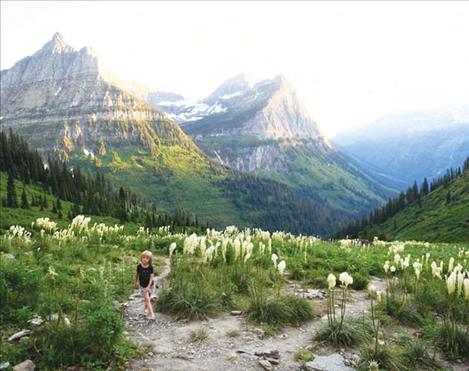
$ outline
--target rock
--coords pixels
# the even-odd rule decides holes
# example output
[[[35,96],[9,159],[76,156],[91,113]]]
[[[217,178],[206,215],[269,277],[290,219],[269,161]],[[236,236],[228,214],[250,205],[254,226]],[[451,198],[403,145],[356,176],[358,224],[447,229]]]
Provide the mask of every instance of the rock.
[[[21,331],[16,333],[9,337],[8,341],[12,341],[17,340],[23,337],[28,335],[31,331],[29,330],[23,330]]]
[[[22,362],[13,367],[13,371],[34,371],[36,367],[34,363],[30,360],[29,359],[27,360]]]
[[[242,311],[238,310],[233,310],[229,313],[234,316],[238,316],[242,314]]]
[[[9,368],[10,367],[10,363],[8,362],[2,362],[4,363],[0,363],[0,370],[4,370]]]
[[[306,370],[315,371],[353,371],[352,368],[345,365],[343,357],[336,353],[331,355],[323,356],[318,356],[312,361],[306,362],[305,365]]]
[[[57,321],[59,317],[60,316],[56,313],[50,315],[46,318],[50,321]]]
[[[259,359],[259,364],[266,370],[272,370],[272,365],[268,360],[262,359],[260,361]]]
[[[237,353],[244,354],[248,354],[253,355],[253,352],[245,349],[240,349],[236,350]]]
[[[272,351],[264,352],[255,352],[254,354],[259,357],[262,357],[278,359],[280,358],[280,355],[278,350],[270,350]]]
[[[305,298],[312,299],[321,299],[321,300],[326,298],[326,294],[324,291],[316,289],[309,289],[303,294]]]
[[[37,326],[41,325],[44,321],[41,316],[36,316],[35,314],[32,319],[27,322],[33,326]]]
[[[278,365],[280,363],[279,359],[268,357],[266,357],[266,360],[270,362],[270,363],[274,365]]]
[[[259,339],[264,339],[265,335],[265,331],[259,328],[255,328],[251,331],[255,334],[256,334]]]

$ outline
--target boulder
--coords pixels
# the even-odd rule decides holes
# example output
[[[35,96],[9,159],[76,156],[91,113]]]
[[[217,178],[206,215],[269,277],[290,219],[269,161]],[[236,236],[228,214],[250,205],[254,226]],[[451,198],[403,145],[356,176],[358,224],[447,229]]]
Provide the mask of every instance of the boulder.
[[[13,367],[13,371],[34,371],[36,367],[34,363],[30,360],[28,359]]]
[[[331,355],[323,356],[318,356],[312,361],[306,362],[305,365],[306,370],[315,371],[353,371],[353,368],[346,366],[344,362],[344,358],[340,354],[336,353]]]
[[[272,365],[268,360],[262,359],[260,361],[259,359],[259,364],[266,370],[272,370]]]
[[[14,334],[8,338],[8,341],[12,341],[17,340],[23,337],[28,335],[31,331],[29,330],[23,330]]]

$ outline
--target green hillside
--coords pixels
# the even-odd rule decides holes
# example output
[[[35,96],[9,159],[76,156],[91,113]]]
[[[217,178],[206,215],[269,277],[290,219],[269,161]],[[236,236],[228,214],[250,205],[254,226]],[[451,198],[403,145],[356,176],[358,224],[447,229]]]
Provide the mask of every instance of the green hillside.
[[[57,201],[57,197],[45,192],[41,186],[36,185],[26,184],[19,180],[15,180],[15,186],[19,203],[23,188],[25,189],[30,206],[27,210],[20,207],[16,208],[10,208],[6,207],[0,201],[0,233],[8,228],[12,225],[19,225],[29,229],[32,222],[39,218],[48,217],[56,222],[60,228],[65,228],[71,221],[66,217],[73,206],[73,203],[61,200],[63,218],[58,218],[58,214],[52,211],[53,204]],[[118,224],[122,224],[118,219],[108,216],[93,216],[93,222],[100,223],[105,223],[111,225]],[[0,200],[4,198],[7,192],[7,174],[0,171]],[[37,198],[45,197],[47,199],[48,207],[41,210],[41,206],[31,206],[33,196]],[[135,232],[138,228],[137,224],[133,223],[125,223],[125,230],[129,233]]]
[[[365,214],[374,208],[383,204],[389,196],[395,193],[394,189],[384,187],[369,176],[351,159],[346,157],[340,153],[322,148],[316,141],[304,140],[293,145],[285,141],[244,136],[221,136],[213,137],[196,138],[196,142],[202,150],[209,154],[220,153],[231,163],[236,163],[239,158],[243,158],[248,153],[255,153],[256,148],[266,148],[274,153],[281,154],[280,158],[282,170],[256,170],[254,174],[280,182],[299,191],[304,195],[326,205],[337,214],[349,219]]]
[[[469,171],[466,170],[463,174],[451,180],[446,186],[442,185],[426,195],[419,201],[409,205],[377,226],[368,226],[358,234],[362,237],[371,238],[376,235],[389,240],[393,239],[402,240],[421,240],[435,242],[465,242],[469,241]]]

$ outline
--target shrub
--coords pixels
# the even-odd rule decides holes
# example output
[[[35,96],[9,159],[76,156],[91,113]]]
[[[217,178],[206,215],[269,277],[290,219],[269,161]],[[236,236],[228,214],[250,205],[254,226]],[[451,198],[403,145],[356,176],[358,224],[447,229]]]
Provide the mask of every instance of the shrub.
[[[368,286],[369,282],[369,278],[368,275],[360,272],[358,272],[353,274],[353,278],[354,280],[351,286],[353,289],[358,290],[365,290]]]
[[[350,346],[359,344],[366,340],[369,337],[367,328],[365,326],[363,321],[355,320],[345,320],[341,323],[336,321],[331,322],[317,333],[314,338],[315,340],[327,343],[336,346]]]
[[[447,357],[451,359],[456,358],[469,358],[469,332],[462,326],[449,321],[445,321],[440,324],[430,329],[429,330],[426,335],[445,355]]]
[[[220,297],[203,282],[199,282],[191,280],[178,280],[171,283],[170,287],[164,289],[160,291],[160,295],[156,304],[158,310],[162,312],[174,314],[182,318],[193,319],[204,319],[211,315],[215,314],[220,311],[222,306],[220,302]]]
[[[268,299],[263,289],[252,285],[250,292],[251,292],[250,302],[247,311],[247,315],[249,319],[255,322],[272,326],[275,330],[287,325],[297,326],[313,317],[313,310],[309,302],[305,299],[295,296],[278,296],[272,299]]]
[[[195,331],[192,332],[190,336],[190,342],[200,342],[204,341],[208,338],[208,334],[206,330],[206,329],[201,327]]]
[[[360,360],[358,366],[358,370],[368,371],[369,369],[370,362],[377,362],[380,370],[399,371],[406,370],[407,367],[402,356],[400,351],[397,347],[385,346],[381,346],[377,347],[373,344],[368,344],[360,350]]]
[[[400,299],[394,294],[389,296],[387,300],[383,304],[381,308],[384,313],[398,320],[402,324],[414,327],[421,325],[423,321],[421,316],[414,305],[411,302]]]

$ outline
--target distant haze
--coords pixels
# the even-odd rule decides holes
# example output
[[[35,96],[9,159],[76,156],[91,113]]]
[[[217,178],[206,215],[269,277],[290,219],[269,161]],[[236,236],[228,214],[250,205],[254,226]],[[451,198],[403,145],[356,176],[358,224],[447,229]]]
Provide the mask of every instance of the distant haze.
[[[283,73],[304,100],[310,113],[327,135],[332,136],[336,133],[372,121],[385,114],[414,110],[437,109],[469,102],[469,3],[461,2],[358,2],[310,2],[260,2],[192,3],[176,2],[17,2],[1,1],[1,69],[9,68],[18,60],[33,53],[59,31],[67,42],[78,49],[86,45],[93,46],[111,71],[125,78],[162,90],[173,91],[189,98],[201,98],[207,96],[229,77],[243,71],[261,79]]]

